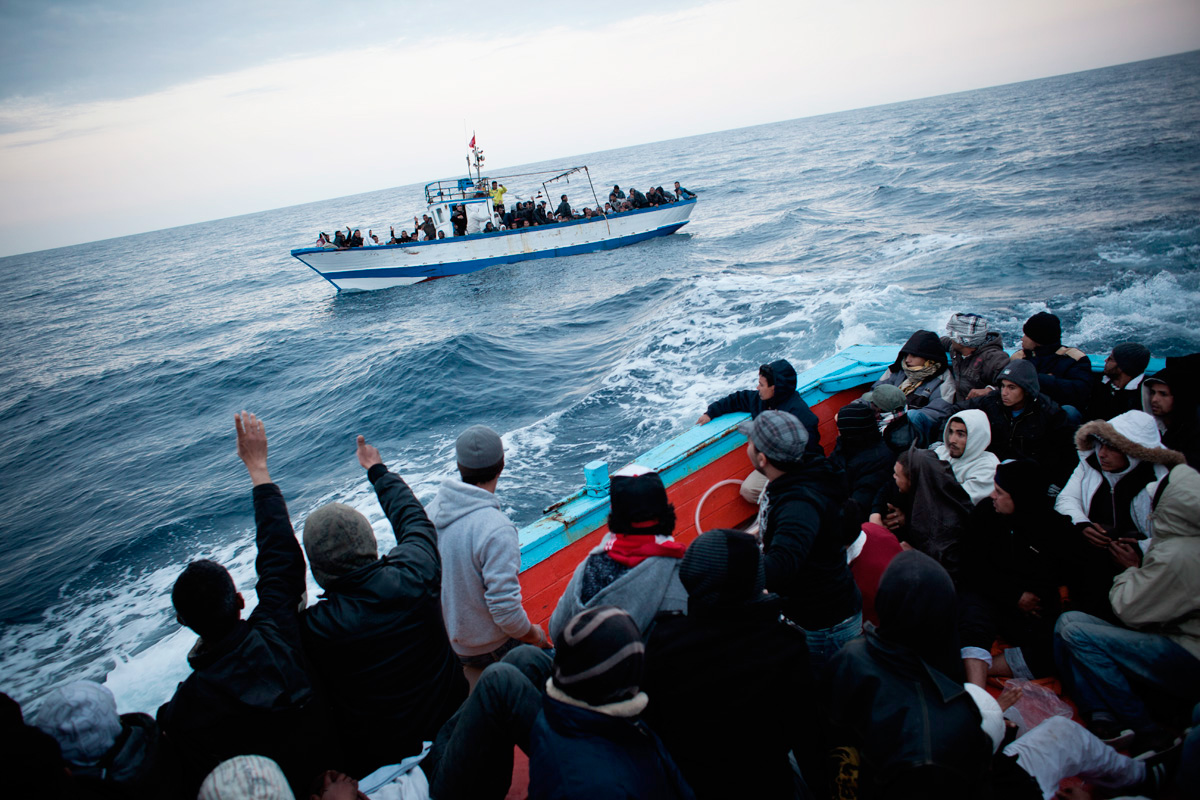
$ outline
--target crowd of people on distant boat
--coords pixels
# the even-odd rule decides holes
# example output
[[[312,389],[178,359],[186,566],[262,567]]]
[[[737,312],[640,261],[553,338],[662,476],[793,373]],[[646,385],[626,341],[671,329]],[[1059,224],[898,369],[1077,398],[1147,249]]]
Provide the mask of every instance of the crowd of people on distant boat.
[[[564,193],[557,207],[550,207],[545,200],[539,198],[515,201],[510,209],[503,203],[507,188],[492,180],[491,190],[481,189],[476,197],[491,196],[493,211],[492,218],[479,225],[478,233],[491,233],[603,217],[693,199],[697,195],[675,181],[673,192],[661,186],[649,188],[645,193],[631,187],[627,193],[615,184],[607,202],[600,206],[574,209]],[[420,219],[414,216],[412,233],[402,229],[397,235],[394,226],[390,229],[390,237],[384,240],[369,229],[365,237],[360,230],[347,227],[345,233],[339,230],[331,236],[321,231],[315,246],[328,249],[340,249],[430,241],[447,238],[444,230],[439,230],[430,216],[426,214]],[[450,204],[452,237],[467,235],[470,226],[465,204]]]
[[[227,569],[211,560],[194,561],[179,575],[170,594],[177,620],[200,637],[187,656],[192,671],[155,715],[119,713],[108,688],[82,680],[42,696],[26,725],[16,703],[4,698],[11,796],[317,800],[503,798],[511,787],[515,746],[528,755],[530,798],[1052,798],[1065,778],[1078,775],[1097,792],[1183,798],[1200,786],[1200,356],[1173,357],[1150,375],[1148,348],[1134,342],[1114,346],[1098,375],[1083,352],[1063,344],[1057,316],[1033,314],[1013,357],[979,314],[954,314],[944,332],[916,331],[870,389],[822,424],[800,395],[796,370],[786,359],[760,366],[757,386],[713,401],[696,423],[743,411],[750,474],[739,490],[758,510],[751,530],[707,530],[685,547],[662,477],[635,464],[611,476],[607,533],[570,574],[522,587],[518,535],[496,496],[507,456],[499,434],[480,424],[465,429],[455,443],[455,469],[426,508],[361,435],[355,454],[395,535],[395,546],[381,558],[372,524],[356,509],[334,502],[308,513],[298,542],[282,492],[269,474],[266,429],[252,413],[235,415],[237,452],[248,472],[257,528],[257,604],[250,614]],[[1070,721],[1070,708],[1033,680],[1059,680],[1086,724]],[[526,611],[553,604],[546,630]],[[324,592],[309,605],[305,568]],[[1058,797],[1091,797],[1077,785]]]

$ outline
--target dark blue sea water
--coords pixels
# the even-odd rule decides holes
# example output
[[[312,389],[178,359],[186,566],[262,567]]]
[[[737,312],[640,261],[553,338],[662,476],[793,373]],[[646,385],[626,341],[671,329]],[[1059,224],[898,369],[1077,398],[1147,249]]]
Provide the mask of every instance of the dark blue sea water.
[[[582,464],[603,457],[615,467],[690,425],[711,397],[753,384],[758,363],[786,355],[801,369],[852,343],[900,343],[917,327],[940,329],[955,310],[985,313],[1012,344],[1029,314],[1048,308],[1063,317],[1066,343],[1097,353],[1123,340],[1142,340],[1159,356],[1200,349],[1200,53],[942,97],[579,156],[604,192],[614,183],[644,187],[680,180],[701,198],[682,233],[617,251],[498,267],[471,275],[372,293],[342,296],[286,252],[340,225],[385,230],[419,212],[419,187],[411,186],[0,260],[3,356],[0,360],[0,689],[26,702],[70,678],[107,679],[124,710],[153,710],[187,671],[184,656],[193,639],[173,621],[168,588],[186,561],[203,555],[229,564],[243,589],[253,585],[252,513],[248,479],[234,452],[232,413],[249,408],[267,420],[272,469],[298,524],[313,507],[335,499],[358,506],[376,523],[384,548],[391,537],[354,456],[354,435],[365,434],[426,501],[452,469],[453,438],[470,423],[486,423],[504,434],[508,456],[500,497],[519,525],[580,483]],[[587,185],[571,184],[576,203]]]

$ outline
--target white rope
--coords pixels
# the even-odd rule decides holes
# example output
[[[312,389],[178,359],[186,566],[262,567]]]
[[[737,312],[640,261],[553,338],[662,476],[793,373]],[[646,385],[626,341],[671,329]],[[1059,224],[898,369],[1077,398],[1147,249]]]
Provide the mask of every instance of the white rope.
[[[696,507],[695,520],[695,527],[698,536],[702,533],[700,520],[701,518],[701,511],[704,503],[714,490],[722,486],[731,484],[740,485],[744,482],[738,479],[726,479],[711,486],[702,496]]]

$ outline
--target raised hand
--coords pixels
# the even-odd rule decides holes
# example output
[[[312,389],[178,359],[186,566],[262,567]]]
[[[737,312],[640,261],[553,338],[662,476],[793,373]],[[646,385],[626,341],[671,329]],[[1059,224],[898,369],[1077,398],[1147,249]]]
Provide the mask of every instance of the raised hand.
[[[251,413],[244,411],[235,414],[235,427],[237,434],[237,454],[244,463],[250,475],[253,485],[258,485],[272,482],[267,468],[268,446],[264,423]]]
[[[367,443],[364,436],[358,435],[356,441],[356,453],[358,461],[363,468],[369,470],[372,466],[383,463],[379,452],[377,448]]]

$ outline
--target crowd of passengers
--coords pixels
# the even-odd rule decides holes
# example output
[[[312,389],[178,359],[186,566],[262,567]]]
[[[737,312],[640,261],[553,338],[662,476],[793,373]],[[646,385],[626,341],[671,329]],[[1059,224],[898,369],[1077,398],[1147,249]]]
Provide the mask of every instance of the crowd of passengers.
[[[565,193],[556,208],[550,208],[545,200],[518,200],[509,208],[503,203],[507,188],[493,180],[490,191],[479,191],[477,197],[491,196],[494,212],[491,220],[486,220],[477,232],[490,233],[601,217],[693,199],[696,195],[676,182],[674,192],[659,186],[650,188],[644,193],[632,188],[627,193],[615,184],[608,201],[602,206],[573,209]],[[413,218],[414,227],[411,233],[403,229],[397,234],[393,225],[390,229],[390,238],[383,240],[369,229],[365,238],[360,229],[347,228],[344,234],[340,229],[331,237],[325,232],[320,232],[315,246],[330,249],[340,249],[446,239],[445,231],[438,230],[430,215],[425,214],[422,219]],[[451,203],[451,229],[454,237],[468,235],[469,222],[465,205]]]
[[[265,425],[252,414],[235,415],[236,449],[248,472],[257,528],[257,603],[250,614],[227,569],[208,559],[188,564],[170,593],[178,621],[199,636],[187,658],[192,671],[156,714],[120,713],[108,688],[85,680],[58,687],[39,699],[26,724],[16,702],[3,698],[11,796],[254,799],[504,798],[511,788],[515,747],[527,754],[530,798],[909,798],[1194,797],[1200,777],[1200,692],[1200,353],[1171,359],[1148,376],[1149,351],[1137,342],[1115,346],[1098,375],[1081,351],[1063,344],[1058,317],[1040,312],[1029,319],[1013,356],[981,315],[954,314],[943,335],[917,330],[875,384],[822,427],[797,390],[797,371],[784,359],[760,366],[757,386],[713,401],[696,423],[743,411],[749,474],[739,491],[759,509],[752,528],[707,530],[687,546],[675,536],[686,529],[656,472],[634,465],[612,475],[607,533],[570,574],[522,587],[518,535],[495,494],[507,463],[501,436],[481,424],[465,429],[454,444],[457,477],[445,480],[427,507],[361,435],[355,453],[396,539],[381,558],[372,524],[356,509],[334,502],[309,513],[298,542],[282,492],[269,473]],[[1084,722],[1038,712],[1034,680],[1059,682]],[[307,603],[306,568],[324,593]],[[553,608],[545,630],[526,610]]]

